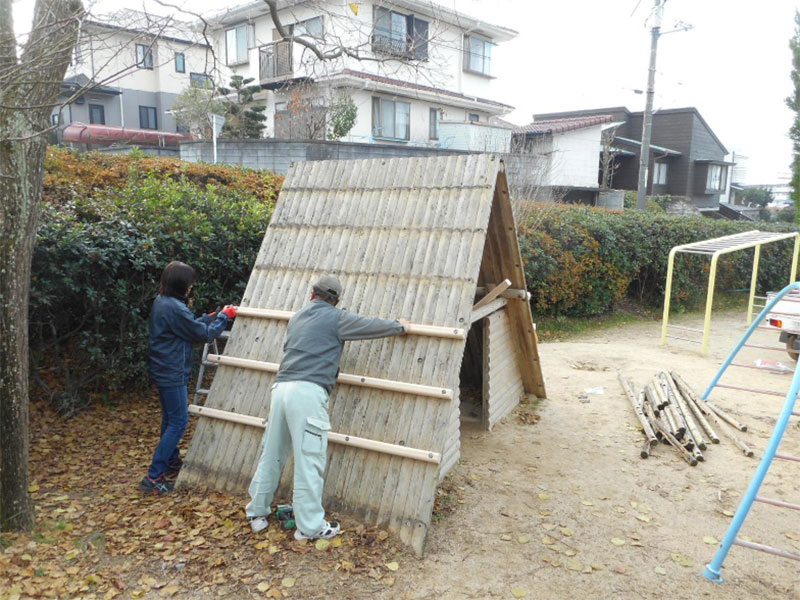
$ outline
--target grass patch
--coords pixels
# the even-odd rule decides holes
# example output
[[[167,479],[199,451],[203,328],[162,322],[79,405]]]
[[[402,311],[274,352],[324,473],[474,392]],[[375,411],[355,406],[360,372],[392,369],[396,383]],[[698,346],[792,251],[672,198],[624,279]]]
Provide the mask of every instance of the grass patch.
[[[626,307],[604,315],[589,317],[546,316],[534,317],[537,325],[537,333],[540,340],[544,342],[560,341],[564,339],[593,331],[606,329],[628,324],[652,321],[656,318],[655,312],[646,309]]]
[[[597,316],[585,317],[534,315],[534,320],[537,325],[537,333],[540,341],[547,342],[561,341],[568,338],[588,333],[631,324],[656,321],[661,322],[663,309],[635,304],[625,304],[613,312]],[[746,312],[749,292],[735,291],[716,291],[712,311],[739,311]],[[670,318],[693,316],[703,317],[704,307],[700,306],[694,311],[671,311]],[[764,302],[756,300],[756,303]]]

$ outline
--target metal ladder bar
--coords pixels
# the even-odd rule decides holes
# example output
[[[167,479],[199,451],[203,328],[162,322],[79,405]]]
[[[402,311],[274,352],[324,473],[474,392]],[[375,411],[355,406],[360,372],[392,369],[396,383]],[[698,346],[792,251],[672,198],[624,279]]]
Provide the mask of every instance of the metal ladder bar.
[[[219,354],[217,339],[223,339],[227,341],[230,332],[226,330],[221,333],[219,337],[214,339],[210,342],[204,344],[200,363],[198,371],[198,376],[193,398],[193,403],[198,404],[199,396],[207,396],[211,390],[202,388],[203,379],[206,367],[217,367],[218,364],[207,360],[210,347],[213,345],[214,354]]]
[[[761,460],[732,520],[718,550],[712,560],[705,568],[703,575],[712,581],[721,582],[721,567],[733,543],[739,545],[772,553],[778,553],[789,558],[793,558],[792,553],[748,542],[743,542],[736,538],[753,503],[756,499],[761,485],[774,458],[791,416],[792,416],[800,387],[800,368],[796,365],[791,384],[785,397],[785,401]],[[757,326],[762,317],[786,294],[793,290],[800,289],[800,283],[795,282],[785,287],[763,309],[759,319],[754,320],[723,364],[702,397],[705,402],[721,377]]]

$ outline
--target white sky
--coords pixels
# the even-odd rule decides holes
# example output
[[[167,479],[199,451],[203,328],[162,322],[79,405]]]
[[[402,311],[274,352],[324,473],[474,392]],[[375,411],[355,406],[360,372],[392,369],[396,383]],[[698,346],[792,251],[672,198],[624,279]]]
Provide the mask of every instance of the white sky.
[[[693,24],[694,30],[666,35],[660,39],[655,87],[655,109],[695,106],[729,151],[748,157],[746,184],[785,182],[789,177],[792,147],[787,133],[794,117],[783,101],[791,92],[791,55],[787,44],[794,30],[794,11],[800,7],[800,0],[667,0],[662,30],[669,30],[677,20]],[[437,0],[442,4],[519,32],[519,37],[496,48],[493,60],[494,83],[491,98],[517,107],[507,119],[520,125],[529,122],[533,113],[625,105],[631,110],[643,110],[646,97],[633,91],[646,89],[650,34],[645,23],[654,0]],[[234,0],[191,0],[191,10],[213,12],[245,2]],[[34,0],[14,0],[17,31],[27,29]],[[104,12],[120,6],[141,7],[141,0],[104,0],[100,5]],[[155,5],[151,11],[167,15],[168,9]]]

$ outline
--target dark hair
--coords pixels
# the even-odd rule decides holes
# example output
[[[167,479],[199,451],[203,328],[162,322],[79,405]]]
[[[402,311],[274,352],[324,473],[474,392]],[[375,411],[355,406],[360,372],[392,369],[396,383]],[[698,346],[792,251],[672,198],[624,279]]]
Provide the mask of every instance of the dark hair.
[[[179,298],[183,298],[186,294],[189,288],[195,282],[195,271],[191,266],[179,261],[171,261],[163,271],[160,279],[159,294]]]

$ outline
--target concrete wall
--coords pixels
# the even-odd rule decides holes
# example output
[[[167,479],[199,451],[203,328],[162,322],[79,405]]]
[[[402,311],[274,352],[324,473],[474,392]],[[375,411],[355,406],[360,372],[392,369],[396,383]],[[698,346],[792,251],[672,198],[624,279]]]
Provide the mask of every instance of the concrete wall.
[[[463,152],[421,147],[321,141],[305,141],[270,139],[255,140],[217,141],[217,163],[239,165],[256,169],[266,169],[282,174],[286,173],[291,163],[309,160],[335,160],[423,156],[440,156],[450,154],[459,154]],[[180,144],[180,159],[192,162],[212,162],[213,158],[212,142],[185,142]]]
[[[499,152],[504,153],[510,151],[512,134],[511,130],[492,126],[478,122],[460,121],[442,121],[439,126],[439,142],[442,147],[448,149],[466,150],[482,152]]]

